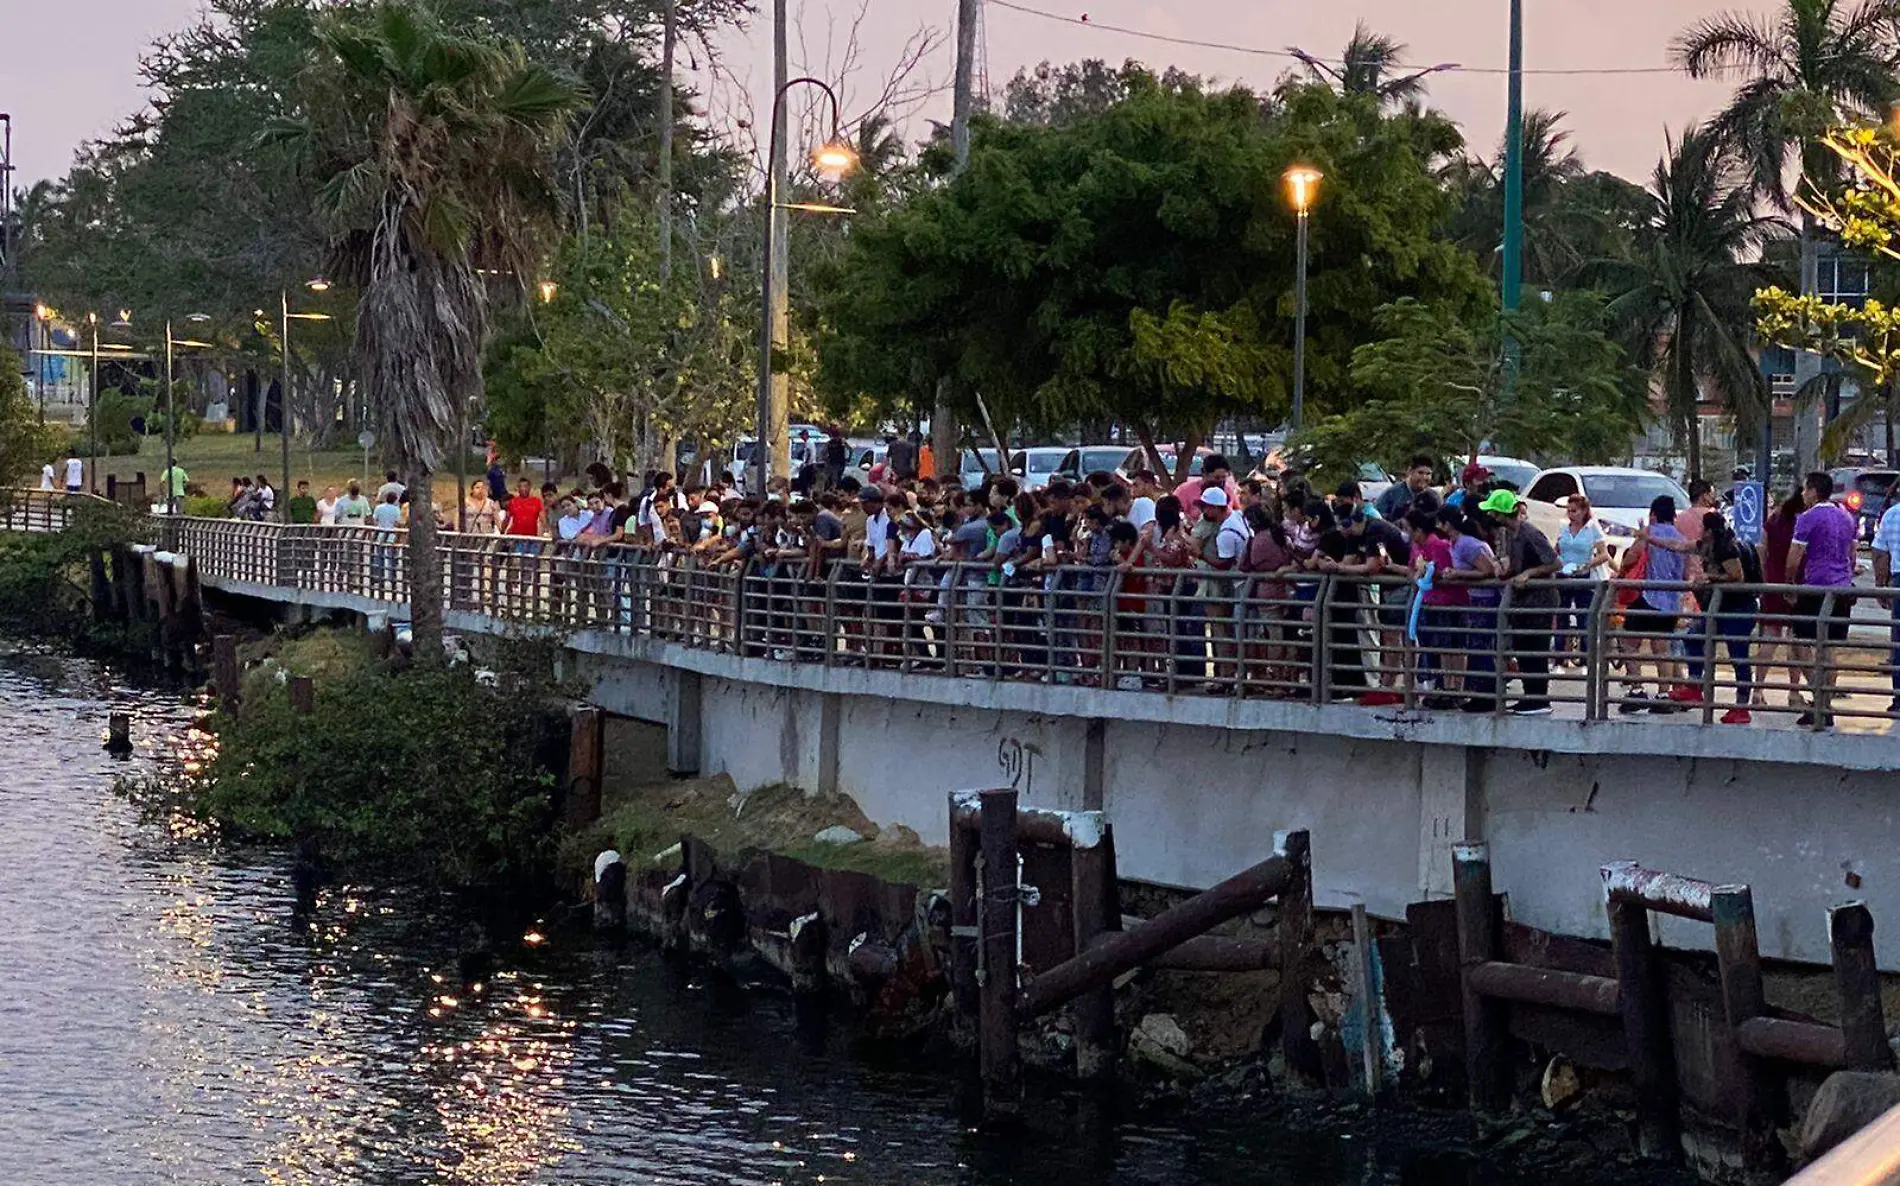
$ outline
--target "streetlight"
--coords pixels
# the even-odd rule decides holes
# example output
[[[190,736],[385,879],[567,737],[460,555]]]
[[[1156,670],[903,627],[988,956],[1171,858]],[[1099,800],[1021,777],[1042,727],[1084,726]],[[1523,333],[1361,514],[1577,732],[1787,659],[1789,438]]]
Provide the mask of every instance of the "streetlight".
[[[330,314],[319,312],[292,312],[288,303],[288,292],[286,288],[280,292],[282,376],[280,388],[280,434],[283,480],[277,504],[282,522],[289,523],[289,503],[292,487],[291,454],[291,379],[290,324],[291,320],[325,321],[332,320]],[[320,295],[330,290],[330,282],[320,277],[305,281],[305,288],[312,293]],[[262,418],[260,414],[258,430],[261,438]]]
[[[1307,309],[1308,232],[1309,210],[1324,174],[1310,166],[1297,164],[1288,168],[1283,175],[1296,213],[1296,327],[1293,372],[1291,427],[1297,433],[1303,425],[1304,374],[1305,366],[1305,325]]]
[[[34,307],[34,315],[39,324],[39,330],[42,352],[51,344],[51,323],[55,312],[43,302],[37,302]],[[38,391],[38,419],[41,424],[45,424],[45,391],[47,383],[48,368],[42,357],[36,384]]]
[[[174,338],[172,321],[168,318],[165,324],[165,382],[164,386],[166,421],[166,469],[161,479],[165,490],[167,515],[176,514],[175,416],[173,390],[174,384],[174,348],[179,347],[210,348],[210,342]],[[209,322],[212,318],[206,313],[190,313],[185,318],[189,323],[200,324]],[[130,312],[121,310],[121,320],[129,323]]]
[[[773,389],[772,353],[777,337],[774,274],[778,210],[795,208],[780,205],[778,169],[781,124],[785,96],[793,86],[816,85],[829,100],[832,117],[831,138],[814,152],[812,160],[822,176],[832,179],[854,170],[858,163],[857,153],[840,137],[840,109],[835,91],[821,80],[809,76],[789,80],[775,93],[767,159],[766,214],[763,238],[757,405],[757,431],[754,449],[757,477],[756,496],[764,497],[772,461],[785,428],[785,409],[776,408]],[[845,212],[840,208],[827,208],[827,212]]]

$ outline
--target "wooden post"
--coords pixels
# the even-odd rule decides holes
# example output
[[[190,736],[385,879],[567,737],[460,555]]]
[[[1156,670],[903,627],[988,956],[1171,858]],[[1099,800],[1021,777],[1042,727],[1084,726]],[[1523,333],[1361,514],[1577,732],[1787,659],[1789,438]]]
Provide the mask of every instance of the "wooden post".
[[[959,824],[957,817],[957,794],[950,795],[950,862],[949,883],[951,912],[950,977],[957,1017],[964,1025],[973,1022],[978,1014],[976,873],[979,844],[975,832]]]
[[[593,706],[581,706],[573,712],[565,818],[569,826],[585,826],[599,819],[602,809],[602,779],[604,759],[604,723],[602,710]]]
[[[1478,965],[1497,960],[1501,951],[1501,919],[1493,889],[1487,845],[1472,843],[1453,845],[1454,896],[1460,960],[1466,1060],[1470,1106],[1480,1114],[1501,1115],[1511,1104],[1512,1088],[1506,1006],[1481,993],[1473,985],[1472,972]]]
[[[1006,1115],[1016,1111],[1019,1066],[1016,1014],[1017,982],[1018,888],[1016,821],[1018,794],[1013,788],[981,791],[979,896],[977,916],[979,931],[979,1061],[986,1115]]]
[[[1073,932],[1077,955],[1085,951],[1103,934],[1120,929],[1120,909],[1112,830],[1106,830],[1099,845],[1070,848]],[[1117,1045],[1115,1041],[1113,979],[1079,995],[1074,1004],[1076,1070],[1078,1077],[1085,1079],[1103,1078],[1114,1074]]]
[[[293,711],[303,715],[312,715],[315,710],[314,682],[312,678],[307,676],[293,676],[289,682],[289,699]]]
[[[1280,955],[1279,1016],[1281,1028],[1281,1049],[1288,1076],[1318,1083],[1323,1073],[1318,1048],[1311,1034],[1312,1019],[1303,973],[1305,958],[1313,943],[1313,897],[1311,871],[1310,835],[1305,829],[1286,833],[1279,847],[1288,865],[1291,879],[1279,894],[1276,927]]]
[[[1367,1096],[1377,1101],[1382,1089],[1383,1056],[1378,993],[1374,972],[1373,941],[1368,914],[1363,903],[1354,903],[1351,915],[1355,949],[1355,988],[1361,1004],[1362,1025],[1361,1044],[1362,1070]]]
[[[1750,888],[1744,885],[1718,886],[1710,895],[1716,944],[1718,976],[1728,1028],[1737,1045],[1734,1078],[1728,1085],[1737,1126],[1744,1169],[1769,1169],[1781,1161],[1775,1132],[1779,1109],[1776,1089],[1763,1060],[1738,1048],[1741,1024],[1766,1012],[1757,933]]]
[[[793,920],[789,928],[789,952],[793,993],[803,996],[819,996],[825,992],[827,981],[826,957],[828,937],[825,925],[820,915],[815,912]]]
[[[1886,1070],[1893,1066],[1892,1051],[1888,1045],[1873,943],[1874,923],[1864,902],[1854,901],[1829,908],[1828,915],[1833,972],[1840,1000],[1841,1026],[1846,1063],[1849,1069]]]
[[[213,639],[213,680],[220,704],[224,711],[235,714],[239,709],[241,700],[240,675],[235,636],[221,633]]]
[[[1620,1006],[1632,1079],[1637,1097],[1640,1153],[1645,1157],[1672,1160],[1679,1158],[1680,1145],[1673,1058],[1662,982],[1649,933],[1649,911],[1642,905],[1610,898],[1607,909],[1619,988]]]
[[[108,575],[105,553],[102,548],[93,548],[88,554],[89,594],[92,606],[92,617],[95,622],[107,622],[114,616],[112,590]]]
[[[108,738],[106,744],[108,752],[121,756],[132,753],[133,747],[130,735],[130,713],[115,710],[108,715]]]

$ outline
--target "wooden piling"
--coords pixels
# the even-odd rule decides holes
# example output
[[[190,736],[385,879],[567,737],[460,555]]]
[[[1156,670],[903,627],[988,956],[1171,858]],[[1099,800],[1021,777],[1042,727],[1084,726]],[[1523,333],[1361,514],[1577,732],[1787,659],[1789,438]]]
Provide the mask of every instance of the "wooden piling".
[[[1089,949],[1100,937],[1120,929],[1120,908],[1112,830],[1108,830],[1097,846],[1070,848],[1073,935],[1077,955]],[[1081,994],[1074,1003],[1076,1073],[1082,1079],[1102,1079],[1114,1073],[1117,1046],[1114,1022],[1113,978]]]
[[[93,620],[101,623],[111,620],[115,615],[105,552],[103,548],[93,548],[88,553],[89,594]]]
[[[1312,949],[1314,932],[1310,837],[1306,830],[1286,832],[1279,847],[1288,869],[1287,885],[1278,891],[1277,935],[1280,952],[1279,1014],[1281,1051],[1288,1075],[1310,1082],[1320,1082],[1323,1074],[1318,1046],[1311,1033],[1312,1017],[1303,971],[1307,953]]]
[[[828,933],[821,915],[814,912],[791,921],[789,929],[789,953],[792,992],[802,996],[822,996],[826,990]]]
[[[599,819],[602,809],[602,778],[604,762],[604,714],[597,706],[580,706],[572,714],[567,796],[564,810],[566,822],[573,827],[585,826]]]
[[[306,676],[293,676],[289,682],[289,699],[293,711],[303,715],[312,715],[315,711],[315,695],[313,678]]]
[[[230,634],[220,634],[213,639],[213,680],[220,705],[225,712],[234,714],[239,710],[241,701],[240,676],[236,639]]]
[[[123,755],[131,753],[133,749],[130,734],[131,718],[129,712],[115,711],[109,714],[106,750],[115,755]]]
[[[1480,1114],[1497,1115],[1507,1110],[1513,1097],[1509,1053],[1508,1015],[1505,1004],[1481,992],[1473,981],[1474,970],[1499,959],[1501,951],[1501,918],[1493,891],[1488,846],[1476,843],[1453,845],[1453,880],[1460,963],[1468,1089],[1471,1108]]]
[[[1875,962],[1873,920],[1864,902],[1854,901],[1831,907],[1828,912],[1832,967],[1840,1003],[1841,1028],[1846,1066],[1851,1069],[1886,1070],[1893,1066],[1892,1050],[1887,1043],[1879,973]]]
[[[1649,1158],[1675,1160],[1681,1154],[1674,1065],[1662,977],[1649,932],[1649,913],[1647,907],[1612,896],[1606,904],[1619,988],[1619,999],[1632,1080],[1637,1098],[1640,1154]]]
[[[1018,895],[1016,817],[1018,795],[1014,788],[982,791],[981,796],[979,894],[977,917],[979,932],[979,1065],[984,1087],[984,1105],[987,1115],[1006,1115],[1016,1111],[1019,1068],[1016,1009],[1017,979]]]
[[[1365,1091],[1369,1098],[1376,1100],[1382,1092],[1383,1055],[1378,992],[1375,975],[1371,929],[1368,915],[1363,902],[1352,905],[1351,918],[1355,950],[1354,971],[1354,989],[1360,1000],[1362,1021],[1360,1050]]]
[[[1756,924],[1750,888],[1742,884],[1716,887],[1709,895],[1717,956],[1717,968],[1726,1019],[1732,1033],[1738,1033],[1742,1025],[1766,1012]],[[1751,1170],[1772,1168],[1782,1160],[1775,1130],[1781,1108],[1769,1066],[1738,1046],[1734,1071],[1727,1084],[1744,1167]]]
[[[958,794],[950,795],[950,859],[949,886],[951,913],[950,949],[950,979],[956,1014],[962,1024],[974,1024],[979,1009],[976,973],[977,945],[976,867],[980,845],[976,833],[958,822]]]

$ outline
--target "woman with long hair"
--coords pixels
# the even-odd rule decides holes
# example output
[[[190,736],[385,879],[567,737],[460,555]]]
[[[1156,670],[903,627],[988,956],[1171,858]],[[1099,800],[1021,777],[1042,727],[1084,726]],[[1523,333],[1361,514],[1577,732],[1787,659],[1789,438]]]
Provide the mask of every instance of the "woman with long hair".
[[[1795,670],[1789,626],[1794,609],[1792,598],[1782,594],[1766,593],[1759,600],[1760,651],[1757,656],[1759,677],[1751,689],[1751,706],[1760,707],[1766,704],[1763,688],[1770,686],[1787,688],[1789,708],[1805,707],[1807,703],[1798,691],[1800,674]],[[1798,487],[1779,503],[1765,521],[1759,559],[1764,584],[1800,584],[1800,572],[1789,571],[1788,560],[1796,520],[1806,507]],[[1783,649],[1787,683],[1774,684],[1773,673],[1777,652]]]
[[[1459,707],[1466,712],[1492,712],[1497,705],[1496,630],[1500,591],[1496,584],[1500,569],[1490,541],[1496,534],[1488,515],[1475,509],[1467,512],[1448,504],[1438,512],[1438,528],[1450,544],[1451,569],[1438,577],[1466,587],[1467,604],[1461,615],[1461,646],[1466,653],[1464,689],[1468,696]]]

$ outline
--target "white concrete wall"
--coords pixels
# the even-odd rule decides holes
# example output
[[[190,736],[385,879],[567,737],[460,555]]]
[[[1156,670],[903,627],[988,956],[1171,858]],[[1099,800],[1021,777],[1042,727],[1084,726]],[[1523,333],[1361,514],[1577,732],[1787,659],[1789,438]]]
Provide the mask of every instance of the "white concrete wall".
[[[702,679],[702,774],[728,774],[741,789],[753,789],[782,782],[812,790],[819,786],[820,695],[799,689],[781,688],[721,679]]]
[[[1412,745],[1276,732],[1247,733],[1136,722],[1110,722],[1105,741],[1105,806],[1114,822],[1118,864],[1124,876],[1176,886],[1203,887],[1258,862],[1271,853],[1274,832],[1304,828],[1312,833],[1315,897],[1322,906],[1344,908],[1362,902],[1377,915],[1402,918],[1405,905],[1422,897],[1418,880],[1421,748]]]
[[[1739,882],[1751,885],[1763,954],[1820,963],[1828,961],[1826,907],[1854,899],[1867,900],[1875,918],[1877,951],[1882,968],[1900,969],[1900,776],[1749,761],[1718,761],[1634,755],[1552,756],[1540,765],[1534,754],[1494,750],[1482,778],[1495,887],[1508,893],[1513,916],[1533,925],[1567,934],[1608,937],[1597,866],[1611,859],[1633,859],[1646,866],[1720,883]],[[1706,925],[1665,918],[1661,936],[1671,946],[1708,947],[1713,936]]]

